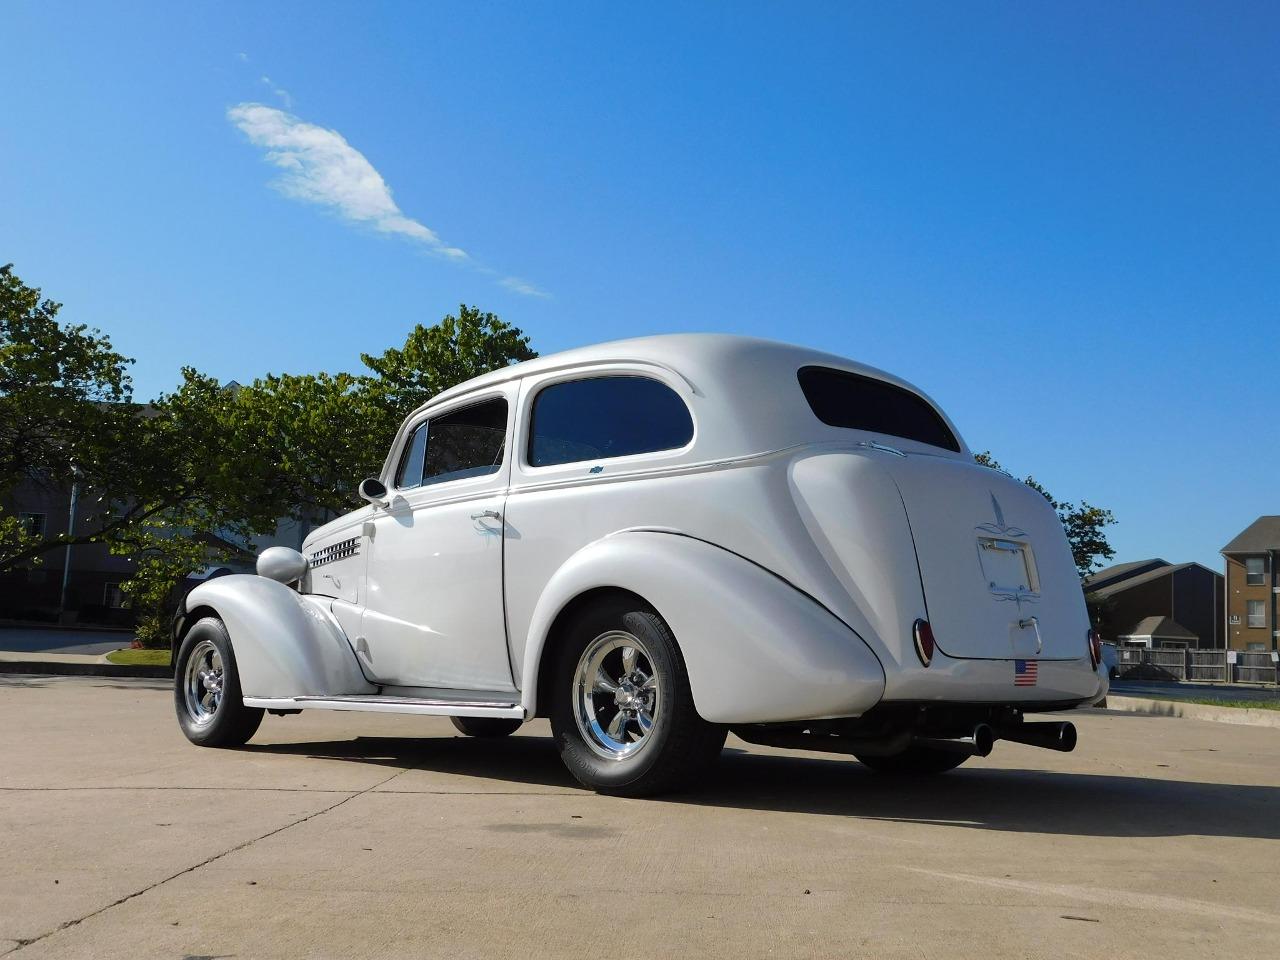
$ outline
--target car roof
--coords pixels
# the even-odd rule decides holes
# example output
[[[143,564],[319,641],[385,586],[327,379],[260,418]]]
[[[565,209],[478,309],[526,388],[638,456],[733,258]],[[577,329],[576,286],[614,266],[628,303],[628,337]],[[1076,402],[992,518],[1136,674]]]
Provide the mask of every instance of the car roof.
[[[717,333],[682,333],[618,340],[551,354],[489,372],[445,390],[414,411],[409,420],[434,407],[498,385],[541,374],[565,372],[601,364],[650,365],[683,382],[699,425],[698,457],[732,457],[769,448],[776,449],[800,438],[808,440],[848,440],[849,431],[820,423],[804,400],[796,377],[799,368],[809,365],[829,367],[888,382],[920,395],[938,411],[961,445],[959,456],[969,457],[967,446],[945,412],[922,391],[908,381],[873,367],[818,350],[759,338]],[[910,441],[886,438],[885,442],[940,454],[940,448],[923,447]],[[761,384],[777,385],[775,389],[760,389]],[[794,402],[784,401],[790,390]]]
[[[887,381],[923,395],[916,386],[888,372],[829,353],[773,340],[721,333],[679,333],[624,339],[570,349],[514,364],[473,378],[441,392],[424,404],[422,408],[495,384],[544,373],[603,363],[648,363],[674,371],[696,388],[698,381],[709,376],[716,378],[749,372],[754,376],[766,372],[786,372],[790,377],[802,366],[812,364],[832,367]]]

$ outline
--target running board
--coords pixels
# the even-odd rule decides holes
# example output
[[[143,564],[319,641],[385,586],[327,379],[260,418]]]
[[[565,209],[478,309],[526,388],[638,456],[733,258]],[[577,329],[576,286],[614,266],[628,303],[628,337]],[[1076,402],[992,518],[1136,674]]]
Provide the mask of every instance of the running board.
[[[524,706],[517,702],[477,697],[463,699],[423,698],[381,695],[354,695],[350,696],[305,696],[293,698],[243,698],[244,706],[272,710],[290,710],[313,709],[344,711],[373,712],[460,717],[487,717],[525,720]]]

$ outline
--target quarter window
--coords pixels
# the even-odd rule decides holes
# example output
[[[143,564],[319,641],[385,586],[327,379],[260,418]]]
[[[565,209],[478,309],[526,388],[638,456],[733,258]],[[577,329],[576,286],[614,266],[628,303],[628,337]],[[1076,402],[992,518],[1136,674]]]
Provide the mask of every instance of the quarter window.
[[[504,452],[507,421],[507,401],[500,398],[479,403],[432,418],[416,427],[407,444],[396,474],[395,486],[401,490],[448,481],[497,473],[501,466]]]
[[[1250,557],[1245,559],[1246,575],[1246,585],[1263,585],[1265,572],[1264,567],[1264,559],[1261,557]]]
[[[611,458],[676,449],[687,445],[693,437],[694,427],[688,408],[673,390],[657,380],[635,376],[605,376],[552,384],[542,389],[534,399],[527,458],[533,467]]]
[[[1265,627],[1265,612],[1264,601],[1260,600],[1247,600],[1247,627]]]
[[[961,450],[958,441],[938,412],[923,397],[888,382],[844,371],[808,365],[798,371],[799,384],[814,414],[826,425],[872,432],[907,439],[957,452]]]

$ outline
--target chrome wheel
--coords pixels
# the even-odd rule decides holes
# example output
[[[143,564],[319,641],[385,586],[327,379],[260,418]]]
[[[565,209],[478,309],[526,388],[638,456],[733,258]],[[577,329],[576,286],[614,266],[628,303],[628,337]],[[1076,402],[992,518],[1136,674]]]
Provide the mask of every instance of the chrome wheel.
[[[215,645],[207,640],[201,640],[192,650],[186,665],[183,688],[185,707],[192,721],[199,725],[209,724],[214,719],[222,698],[224,677],[224,670],[221,655]]]
[[[635,635],[624,631],[610,631],[601,635],[587,645],[575,671],[573,697],[575,720],[584,740],[593,752],[607,759],[618,760],[633,756],[646,746],[661,707],[658,673],[647,648]]]

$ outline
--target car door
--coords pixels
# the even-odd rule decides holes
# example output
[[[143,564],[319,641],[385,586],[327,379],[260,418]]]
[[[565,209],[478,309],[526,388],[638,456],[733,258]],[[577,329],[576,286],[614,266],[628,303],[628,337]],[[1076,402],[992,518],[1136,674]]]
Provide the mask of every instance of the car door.
[[[386,685],[477,690],[514,690],[507,645],[503,593],[503,514],[509,475],[509,445],[515,385],[483,392],[440,409],[405,430],[388,482],[388,504],[374,508],[366,572],[367,593],[357,651],[371,677]]]

